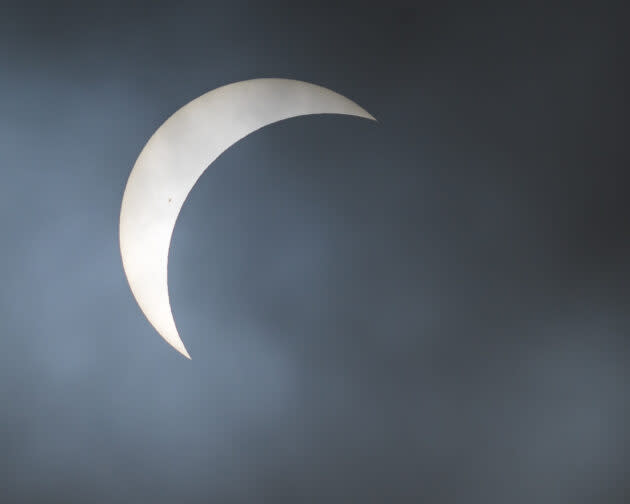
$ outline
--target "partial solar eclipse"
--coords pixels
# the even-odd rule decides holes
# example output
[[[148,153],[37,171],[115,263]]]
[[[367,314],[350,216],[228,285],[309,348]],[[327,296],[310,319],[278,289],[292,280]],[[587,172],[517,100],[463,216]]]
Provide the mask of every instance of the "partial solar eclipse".
[[[206,168],[234,143],[262,127],[292,117],[314,114],[344,114],[375,120],[368,112],[346,97],[320,86],[300,81],[273,78],[243,81],[224,86],[211,91],[185,105],[164,122],[149,140],[140,154],[129,176],[122,200],[119,235],[123,267],[132,292],[143,313],[159,334],[180,353],[190,359],[176,327],[170,304],[168,288],[168,258],[171,239],[179,212],[189,193]]]

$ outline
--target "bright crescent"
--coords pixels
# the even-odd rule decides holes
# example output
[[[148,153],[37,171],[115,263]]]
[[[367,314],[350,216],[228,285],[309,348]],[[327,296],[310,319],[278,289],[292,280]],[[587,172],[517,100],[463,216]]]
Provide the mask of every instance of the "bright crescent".
[[[132,292],[143,313],[160,335],[179,352],[191,359],[178,333],[171,309],[168,288],[168,258],[171,239],[180,210],[189,193],[208,166],[234,143],[262,127],[292,117],[314,114],[344,114],[375,120],[369,113],[352,101],[337,93],[317,85],[299,81],[283,79],[256,79],[229,84],[211,91],[185,105],[164,122],[149,140],[139,156],[131,172],[123,195],[120,217],[120,244],[123,266]]]

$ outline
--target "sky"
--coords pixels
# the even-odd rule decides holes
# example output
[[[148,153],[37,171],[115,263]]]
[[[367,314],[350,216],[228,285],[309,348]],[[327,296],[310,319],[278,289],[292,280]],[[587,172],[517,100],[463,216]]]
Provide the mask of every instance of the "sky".
[[[628,82],[621,69],[628,58],[622,3],[572,8],[448,5],[341,9],[264,6],[235,2],[229,7],[170,4],[99,8],[83,5],[0,6],[0,333],[0,492],[2,503],[207,502],[621,503],[628,491],[630,412],[630,248],[625,99]],[[340,116],[303,116],[268,126],[237,143],[212,164],[193,189],[179,216],[169,255],[170,295],[175,321],[193,360],[185,359],[163,341],[143,316],[126,284],[118,244],[118,217],[126,180],[144,144],[163,121],[187,102],[223,84],[259,77],[283,77],[321,84],[354,100],[377,118],[378,123]]]

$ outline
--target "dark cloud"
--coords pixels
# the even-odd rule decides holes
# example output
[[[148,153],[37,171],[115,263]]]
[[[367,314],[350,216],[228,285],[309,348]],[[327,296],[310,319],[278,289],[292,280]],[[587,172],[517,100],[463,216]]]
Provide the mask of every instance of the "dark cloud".
[[[232,8],[3,8],[0,25],[0,127],[1,331],[4,346],[0,361],[0,485],[3,502],[528,502],[620,502],[627,489],[628,397],[628,203],[622,103],[627,83],[620,70],[625,54],[620,11],[441,8],[432,7],[347,10],[262,8],[243,5]],[[377,117],[378,124],[346,117],[304,117],[267,127],[229,149],[200,180],[180,214],[171,249],[169,277],[174,314],[193,361],[183,359],[160,339],[140,313],[124,278],[117,243],[118,212],[127,176],[142,146],[160,123],[186,102],[219,85],[252,77],[292,77],[324,85],[353,99]]]

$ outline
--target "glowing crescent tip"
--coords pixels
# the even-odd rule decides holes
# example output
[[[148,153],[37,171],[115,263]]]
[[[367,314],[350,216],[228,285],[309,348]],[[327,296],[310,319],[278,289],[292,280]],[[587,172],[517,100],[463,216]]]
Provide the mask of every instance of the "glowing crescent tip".
[[[288,79],[255,79],[235,83],[212,90],[182,107],[163,123],[145,145],[130,174],[122,200],[120,218],[120,248],[124,270],[132,292],[144,315],[160,335],[175,349],[190,360],[189,354],[179,335],[172,313],[168,290],[168,258],[171,239],[178,215],[190,191],[208,166],[233,144],[253,132],[265,126],[288,118],[313,114],[344,114],[375,120],[368,112],[344,96],[317,85]]]

